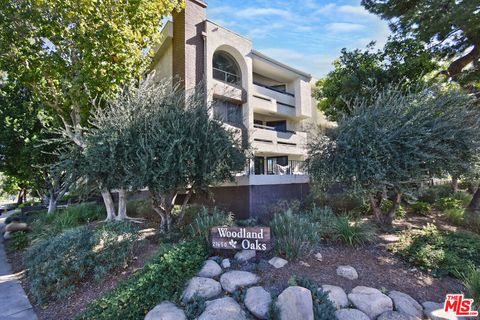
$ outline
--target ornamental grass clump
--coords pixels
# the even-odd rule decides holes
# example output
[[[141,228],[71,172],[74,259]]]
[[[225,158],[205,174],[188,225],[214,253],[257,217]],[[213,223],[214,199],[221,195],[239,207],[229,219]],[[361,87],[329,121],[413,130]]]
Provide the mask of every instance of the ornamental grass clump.
[[[288,261],[295,261],[311,253],[312,249],[320,240],[320,233],[317,223],[311,221],[307,216],[299,214],[293,214],[291,210],[287,210],[285,213],[276,213],[270,224],[275,243],[275,250],[277,254],[284,256]]]

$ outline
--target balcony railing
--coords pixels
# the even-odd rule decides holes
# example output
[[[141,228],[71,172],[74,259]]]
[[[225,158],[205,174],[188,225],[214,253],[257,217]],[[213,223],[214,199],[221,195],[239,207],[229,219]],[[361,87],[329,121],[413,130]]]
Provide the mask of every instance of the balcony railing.
[[[255,164],[254,160],[249,160],[246,170],[246,175],[264,175],[262,174],[271,175],[305,175],[308,173],[305,161],[291,160],[288,161],[287,165],[284,166],[274,163],[262,168],[259,170],[255,170]],[[261,174],[255,172],[266,172]]]
[[[262,84],[254,81],[253,84],[270,90],[273,91],[294,97],[294,94],[271,87],[267,85]]]
[[[213,68],[213,78],[221,81],[235,85],[240,85],[240,78],[238,75],[222,70],[217,68]]]
[[[282,132],[296,134],[296,131],[288,130],[280,130],[274,127],[264,125],[254,124],[254,128],[269,130],[271,131]]]

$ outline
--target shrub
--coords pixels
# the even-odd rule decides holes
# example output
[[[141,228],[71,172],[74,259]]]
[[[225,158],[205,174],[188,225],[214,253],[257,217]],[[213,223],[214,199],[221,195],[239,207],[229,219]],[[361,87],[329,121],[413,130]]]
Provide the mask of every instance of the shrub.
[[[350,221],[349,218],[344,216],[337,219],[334,225],[334,234],[333,238],[338,241],[351,246],[358,245],[362,245],[366,243],[371,241],[374,234],[372,227],[368,224],[356,221]]]
[[[208,242],[209,237],[210,229],[215,226],[232,226],[234,223],[234,219],[232,214],[223,212],[215,208],[210,210],[205,207],[200,207],[197,216],[193,221],[190,226],[189,232],[191,236],[196,237],[201,237]]]
[[[36,238],[47,238],[62,233],[64,230],[72,228],[95,221],[104,219],[106,215],[104,206],[94,203],[84,203],[73,205],[63,209],[59,209],[56,213],[50,214],[42,213],[41,215],[37,215],[36,219],[32,221],[33,237]]]
[[[444,198],[440,199],[437,203],[438,208],[443,211],[448,209],[463,208],[463,206],[462,201],[451,197],[446,197],[448,198]]]
[[[464,207],[468,206],[471,201],[473,196],[467,192],[463,191],[459,191],[455,193],[454,193],[452,197],[457,200],[461,201],[463,207]]]
[[[94,319],[98,320],[115,319],[133,320],[144,318],[147,313],[159,303],[166,300],[178,302],[182,291],[186,282],[198,272],[207,255],[207,250],[203,243],[196,241],[180,242],[176,245],[162,245],[155,257],[149,262],[137,273],[129,279],[123,282],[104,296],[90,304],[85,312],[76,319]]]
[[[23,250],[28,247],[29,243],[29,239],[27,233],[25,232],[19,231],[21,232],[16,232],[12,234],[12,237],[8,240],[7,245],[9,250],[12,251],[18,251]]]
[[[359,195],[355,193],[349,192],[344,192],[328,195],[326,200],[325,205],[330,207],[336,212],[349,212],[358,210],[360,208],[364,208],[365,202],[363,198]]]
[[[312,297],[313,302],[314,320],[328,320],[337,319],[335,315],[336,309],[333,304],[328,298],[328,294],[320,288],[311,280],[307,278],[303,277],[298,277],[294,276],[289,279],[289,285],[294,286],[299,286],[310,290]]]
[[[191,301],[187,302],[185,306],[185,314],[187,318],[187,319],[192,320],[197,319],[205,309],[206,307],[206,299],[198,296],[194,296]]]
[[[465,210],[461,208],[450,208],[444,210],[443,213],[447,219],[449,221],[457,225],[459,225],[463,223],[464,219],[464,212]]]
[[[26,266],[28,270],[27,275],[30,285],[30,290],[36,301],[40,304],[45,303],[47,299],[63,298],[70,294],[81,281],[92,274],[98,279],[114,268],[123,267],[127,261],[133,257],[133,250],[139,245],[137,231],[127,222],[112,222],[97,230],[90,229],[85,226],[70,229],[59,235],[37,242],[26,251],[24,258]]]
[[[460,274],[465,272],[471,266],[480,267],[480,236],[471,233],[455,231],[455,232],[440,231],[433,225],[428,225],[420,230],[409,230],[404,232],[397,243],[388,247],[392,251],[398,253],[410,262],[418,266],[422,269],[430,272],[435,276],[440,276],[450,274],[458,277]]]
[[[314,207],[313,209],[307,212],[309,219],[314,222],[317,223],[321,237],[325,239],[332,239],[335,232],[334,228],[337,218],[332,209],[329,207],[318,208]]]
[[[381,209],[383,212],[387,212],[388,211],[392,208],[393,204],[393,202],[392,201],[388,199],[384,199],[381,203]],[[396,218],[402,219],[405,218],[406,214],[406,211],[402,205],[400,205],[397,210],[396,213]]]
[[[414,213],[417,214],[424,215],[428,215],[431,211],[431,205],[428,203],[420,201],[417,202],[411,205],[411,207]]]
[[[461,273],[461,278],[466,289],[466,295],[470,298],[474,300],[474,305],[477,309],[480,309],[480,268],[470,267],[462,275]]]
[[[426,202],[430,204],[433,204],[439,200],[439,199],[448,197],[453,194],[452,193],[452,189],[450,185],[437,185],[433,186],[427,187],[425,189],[421,190],[418,199],[419,201]]]
[[[275,251],[279,254],[287,258],[287,260],[292,261],[296,260],[301,257],[309,254],[314,246],[319,240],[318,228],[317,224],[310,221],[307,217],[299,214],[295,215],[288,209],[285,213],[276,213],[270,225],[275,241]]]

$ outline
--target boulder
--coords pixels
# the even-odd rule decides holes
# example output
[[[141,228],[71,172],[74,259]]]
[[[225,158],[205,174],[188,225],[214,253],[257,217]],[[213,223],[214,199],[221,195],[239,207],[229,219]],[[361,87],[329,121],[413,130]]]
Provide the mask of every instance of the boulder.
[[[337,320],[370,320],[368,316],[364,313],[359,310],[355,309],[340,309],[342,310],[337,310],[335,313]]]
[[[333,304],[336,308],[337,309],[346,308],[349,304],[349,302],[347,296],[345,292],[341,287],[330,285],[323,285],[322,287],[323,291],[327,293],[328,294],[328,298]]]
[[[300,319],[305,320],[314,320],[313,307],[313,303],[311,294],[310,290],[302,287],[296,286],[292,286],[285,289],[278,297],[276,304],[279,314],[279,320],[296,320]]]
[[[378,290],[374,288],[365,287],[361,286],[356,286],[348,296],[348,298],[352,303],[355,307],[363,312],[371,319],[376,319],[380,315],[388,311],[393,311],[393,302],[389,297],[382,293]]]
[[[231,293],[235,291],[237,288],[242,287],[250,286],[255,284],[259,281],[259,277],[251,272],[243,271],[230,271],[223,274],[220,278],[220,283],[224,290]]]
[[[204,311],[198,318],[198,320],[226,320],[224,319],[233,320],[247,320],[245,313],[237,302],[233,298],[229,297],[225,297],[215,300],[206,302],[206,307]]]
[[[226,269],[231,267],[231,264],[229,259],[223,259],[221,263],[222,268]]]
[[[358,274],[356,270],[356,269],[351,266],[339,266],[336,271],[339,276],[346,278],[350,280],[354,280],[358,279]]]
[[[319,261],[323,261],[323,257],[321,253],[315,253],[314,258],[315,256],[315,259]]]
[[[288,264],[288,261],[279,257],[274,257],[268,261],[268,263],[277,269],[281,268]]]
[[[222,272],[222,270],[218,263],[213,260],[206,260],[201,270],[199,271],[198,276],[200,277],[213,278],[220,275]]]
[[[422,304],[422,305],[424,309],[424,314],[427,319],[432,320],[453,320],[462,319],[452,314],[454,313],[446,313],[444,310],[444,303],[437,303],[428,301],[423,303]]]
[[[256,251],[254,250],[244,250],[237,252],[234,257],[236,260],[241,262],[245,262],[255,257],[256,255]]]
[[[422,319],[423,313],[423,307],[414,299],[410,296],[404,293],[397,291],[391,291],[388,295],[392,300],[396,311],[409,316],[413,319]]]
[[[189,282],[187,286],[182,295],[182,301],[185,303],[189,301],[196,296],[202,297],[208,299],[215,297],[223,291],[219,282],[210,278],[198,277],[193,277]]]
[[[252,287],[247,290],[244,301],[245,307],[256,317],[260,319],[268,319],[269,310],[272,299],[270,293],[260,286],[255,286],[257,287]]]
[[[422,318],[417,318],[395,311],[387,311],[379,316],[377,319],[378,320],[411,320],[420,319]]]
[[[8,232],[13,233],[19,231],[31,231],[31,229],[26,223],[13,221],[12,222],[6,225],[5,227],[5,231]]]
[[[3,236],[4,239],[7,240],[12,238],[12,233],[7,231],[7,232],[4,233]]]
[[[176,305],[170,302],[166,301],[158,305],[147,314],[144,320],[185,320],[187,319],[183,310],[179,309]]]

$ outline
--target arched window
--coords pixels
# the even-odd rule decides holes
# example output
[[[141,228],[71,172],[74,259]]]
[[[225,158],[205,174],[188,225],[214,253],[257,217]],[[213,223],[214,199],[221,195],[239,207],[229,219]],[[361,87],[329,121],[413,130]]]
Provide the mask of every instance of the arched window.
[[[219,52],[214,53],[213,60],[213,78],[225,82],[237,85],[240,85],[241,75],[240,69],[237,64],[233,57],[232,57],[226,52],[219,51]]]

